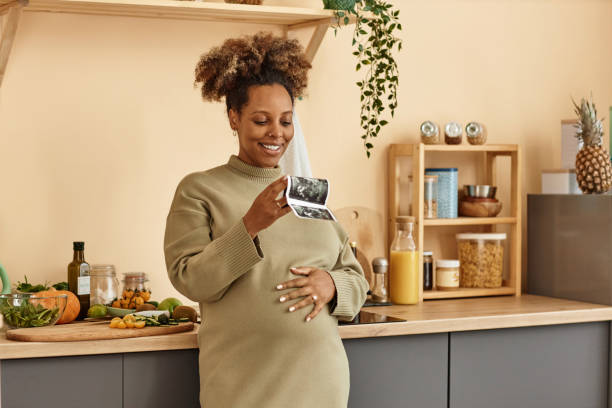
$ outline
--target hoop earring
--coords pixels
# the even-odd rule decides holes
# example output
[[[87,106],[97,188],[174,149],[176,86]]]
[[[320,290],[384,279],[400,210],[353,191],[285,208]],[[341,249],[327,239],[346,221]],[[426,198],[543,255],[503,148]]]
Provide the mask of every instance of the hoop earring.
[[[236,129],[233,129],[232,132],[233,136],[236,137],[238,136]]]

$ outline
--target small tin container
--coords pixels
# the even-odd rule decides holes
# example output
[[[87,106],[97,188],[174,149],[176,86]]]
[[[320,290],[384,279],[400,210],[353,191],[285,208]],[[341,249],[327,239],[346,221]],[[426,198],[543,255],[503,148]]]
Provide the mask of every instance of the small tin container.
[[[454,290],[459,288],[460,278],[460,264],[459,260],[436,260],[436,288],[439,290]]]

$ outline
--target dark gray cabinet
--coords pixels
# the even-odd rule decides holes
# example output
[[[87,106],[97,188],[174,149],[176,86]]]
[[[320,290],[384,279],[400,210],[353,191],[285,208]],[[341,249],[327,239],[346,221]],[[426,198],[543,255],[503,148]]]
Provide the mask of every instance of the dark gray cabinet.
[[[162,407],[199,408],[199,392],[200,386],[198,364],[198,351],[193,349],[168,352],[146,352],[125,354],[123,361],[123,382],[124,408],[149,408]]]
[[[30,359],[3,360],[1,368],[1,406],[7,408],[64,407],[76,407],[99,408],[122,407],[122,372],[123,356],[119,354],[106,355],[40,358]]]
[[[450,408],[514,408],[518,407],[559,408],[607,408],[609,335],[609,322],[565,325],[450,333],[450,383],[449,392]]]
[[[6,408],[33,408],[38,407],[69,408],[76,407],[99,408],[165,408],[169,407],[192,408],[199,408],[198,349],[172,351],[83,356],[5,360],[1,361],[1,407]]]
[[[417,407],[422,408],[436,408],[447,407],[448,353],[448,333],[437,334],[355,339],[343,340],[350,366],[350,385],[349,408]]]

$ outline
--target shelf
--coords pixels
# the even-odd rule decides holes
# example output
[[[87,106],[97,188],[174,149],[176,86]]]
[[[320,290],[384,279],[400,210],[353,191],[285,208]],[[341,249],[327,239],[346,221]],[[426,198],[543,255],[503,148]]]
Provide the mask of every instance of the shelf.
[[[498,144],[484,145],[471,145],[467,144],[455,145],[447,145],[443,144],[431,145],[422,144],[422,143],[420,144],[392,144],[390,147],[394,154],[400,156],[413,156],[419,148],[425,152],[487,152],[501,154],[510,154],[519,150],[517,145]]]
[[[152,0],[93,0],[89,1],[79,0],[29,0],[28,4],[23,10],[27,12],[54,12],[129,16],[214,21],[251,23],[256,24],[274,24],[292,26],[308,23],[330,22],[335,19],[332,10],[270,6],[204,2],[200,1]],[[0,0],[0,5],[13,2],[8,0]]]
[[[441,299],[458,298],[462,298],[484,296],[513,295],[515,294],[515,288],[508,286],[504,286],[499,288],[461,288],[454,290],[448,290],[444,291],[436,290],[429,290],[423,291],[423,299],[426,300]]]
[[[460,217],[458,218],[446,218],[426,219],[422,222],[424,226],[457,226],[480,225],[516,224],[516,217],[491,217],[487,218],[469,217]]]

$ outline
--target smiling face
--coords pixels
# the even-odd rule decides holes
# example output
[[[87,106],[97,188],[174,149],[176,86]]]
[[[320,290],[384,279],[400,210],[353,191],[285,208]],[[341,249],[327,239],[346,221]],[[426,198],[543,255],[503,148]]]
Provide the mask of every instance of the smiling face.
[[[268,168],[275,167],[286,150],[294,134],[294,129],[292,119],[293,104],[290,96],[286,89],[280,84],[250,86],[248,90],[248,101],[242,108],[240,113],[230,108],[229,115],[231,128],[237,131],[240,145],[238,157],[246,163],[257,167]]]

